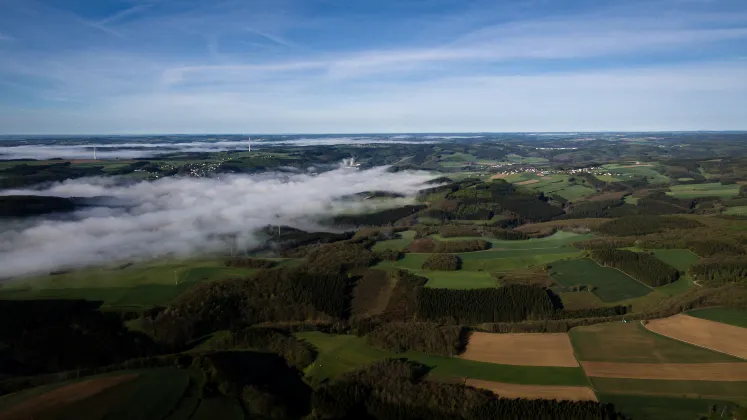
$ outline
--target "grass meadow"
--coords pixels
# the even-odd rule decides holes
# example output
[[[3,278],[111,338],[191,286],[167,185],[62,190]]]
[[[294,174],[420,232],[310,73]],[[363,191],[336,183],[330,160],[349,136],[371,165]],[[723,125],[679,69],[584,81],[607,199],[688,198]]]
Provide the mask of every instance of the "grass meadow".
[[[725,307],[711,307],[713,308],[708,308],[692,310],[687,312],[687,315],[703,319],[722,323],[740,327],[747,328],[747,311]],[[747,392],[744,393],[747,397]]]
[[[708,414],[709,409],[714,404],[724,406],[725,402],[721,400],[654,396],[610,394],[596,393],[601,403],[612,403],[618,411],[624,412],[626,416],[633,419],[678,420],[697,419]]]
[[[143,307],[164,304],[199,282],[244,277],[254,274],[257,270],[242,268],[225,267],[222,260],[168,260],[83,269],[59,274],[29,278],[3,283],[0,287],[0,299],[84,299],[102,301],[104,306],[115,307]]]
[[[683,199],[708,196],[729,197],[738,196],[740,185],[734,184],[723,185],[720,183],[704,183],[702,184],[687,184],[671,186],[668,194],[674,197]]]

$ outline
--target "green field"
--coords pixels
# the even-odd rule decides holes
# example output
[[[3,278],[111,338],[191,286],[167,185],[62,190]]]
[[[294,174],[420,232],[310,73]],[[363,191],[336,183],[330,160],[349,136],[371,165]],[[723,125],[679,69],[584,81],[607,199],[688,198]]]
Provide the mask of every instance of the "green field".
[[[491,274],[538,266],[562,259],[578,258],[583,252],[567,245],[594,236],[560,231],[549,237],[515,241],[502,240],[474,237],[443,238],[438,235],[432,235],[434,239],[443,241],[481,239],[491,242],[492,248],[488,250],[458,254],[462,261],[462,269],[457,271],[438,271],[422,270],[422,265],[431,254],[427,253],[408,253],[401,259],[395,262],[391,261],[382,261],[373,268],[383,268],[396,267],[409,270],[416,274],[429,278],[426,287],[471,289],[496,286],[496,281]]]
[[[698,419],[707,414],[712,405],[724,406],[726,402],[717,400],[653,396],[602,394],[597,393],[600,402],[614,404],[616,410],[624,413],[629,418],[637,420],[683,420]]]
[[[314,381],[321,381],[386,358],[404,358],[424,364],[432,368],[431,373],[438,376],[465,377],[493,381],[522,384],[565,385],[588,386],[588,382],[581,368],[516,366],[477,362],[452,357],[438,356],[415,352],[397,354],[375,348],[366,344],[364,339],[356,336],[327,334],[319,332],[296,333],[296,336],[305,340],[317,348],[319,354],[314,364],[308,367],[304,373]]]
[[[747,382],[688,381],[631,379],[621,378],[601,378],[595,377],[590,379],[595,391],[607,394],[625,394],[670,396],[694,398],[737,399],[743,399],[747,394]]]
[[[551,263],[550,276],[561,285],[568,287],[579,285],[586,285],[592,287],[592,292],[602,300],[606,302],[613,302],[647,295],[652,289],[621,272],[617,270],[600,266],[590,259],[582,259],[580,260],[558,261]]]
[[[731,215],[747,215],[747,206],[738,206],[734,207],[731,207],[727,208],[724,212],[724,214]]]
[[[691,198],[707,196],[729,197],[738,196],[740,186],[737,184],[722,185],[721,183],[704,183],[702,184],[691,184],[671,186],[668,194],[678,198]]]
[[[199,282],[250,276],[258,270],[250,269],[225,267],[222,260],[190,260],[184,261],[168,260],[136,264],[83,269],[61,274],[28,278],[5,283],[0,286],[0,299],[71,299],[75,298],[102,301],[105,307],[143,307],[164,304]]]
[[[429,279],[425,286],[431,288],[471,289],[487,288],[499,286],[498,281],[487,272],[470,271],[466,270],[449,271],[410,270],[415,274]]]
[[[399,236],[398,238],[380,241],[379,241],[373,246],[372,250],[378,252],[386,250],[402,250],[406,248],[414,240],[416,233],[415,231],[406,231],[395,234]]]
[[[725,307],[713,307],[711,308],[698,309],[686,312],[688,315],[699,318],[736,326],[747,328],[747,311]]]
[[[648,330],[638,322],[614,322],[590,326],[573,328],[568,333],[578,359],[585,361],[614,362],[641,363],[698,363],[721,362],[737,362],[742,360],[737,358],[688,344],[656,334]]]
[[[686,274],[679,277],[675,282],[656,288],[656,292],[661,293],[667,296],[675,296],[684,293],[695,285],[692,279],[689,275]]]
[[[391,357],[391,353],[367,345],[364,339],[351,335],[334,335],[313,331],[311,332],[301,332],[294,334],[299,338],[304,340],[313,345],[318,350],[318,355],[315,361],[305,369],[305,375],[315,381],[321,381],[325,379],[332,378],[344,373],[386,358]]]
[[[699,261],[699,257],[691,251],[686,249],[654,249],[652,251],[655,257],[679,270],[684,272]]]
[[[570,201],[574,201],[593,194],[597,191],[595,189],[582,185],[572,185],[556,191],[554,193]]]
[[[664,184],[670,182],[670,178],[662,174],[655,169],[656,166],[638,165],[624,164],[626,165],[612,164],[602,165],[603,170],[608,171],[624,178],[630,179],[635,176],[647,178],[651,184]]]
[[[546,194],[551,194],[558,195],[568,200],[576,200],[594,194],[596,190],[587,186],[576,184],[569,182],[570,176],[565,174],[549,174],[544,176],[540,176],[532,172],[525,172],[511,175],[504,178],[507,182],[517,184],[521,187],[536,192],[542,192]],[[519,184],[526,181],[538,181],[533,183]]]
[[[582,251],[571,248],[561,249],[540,250],[522,250],[498,252],[485,252],[458,254],[462,260],[462,270],[480,270],[494,272],[502,272],[528,268],[530,267],[542,265],[563,259],[575,258],[582,255]]]

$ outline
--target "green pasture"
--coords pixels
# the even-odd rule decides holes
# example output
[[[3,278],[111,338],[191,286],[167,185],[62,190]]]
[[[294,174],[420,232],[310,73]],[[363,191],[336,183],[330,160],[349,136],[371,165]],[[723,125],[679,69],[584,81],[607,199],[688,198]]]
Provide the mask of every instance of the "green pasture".
[[[558,260],[576,258],[582,255],[582,251],[571,248],[562,249],[537,250],[521,250],[494,252],[465,253],[459,255],[462,260],[462,270],[480,270],[492,272],[509,271],[547,264]]]
[[[574,201],[588,196],[597,193],[595,189],[582,185],[572,185],[552,192],[570,201]]]
[[[389,352],[378,349],[368,345],[363,338],[352,335],[339,335],[327,334],[317,331],[296,333],[295,336],[306,341],[315,347],[318,352],[318,356],[313,363],[305,369],[305,375],[315,381],[321,381],[325,379],[332,378],[380,360],[384,360],[393,355]]]
[[[604,307],[605,303],[600,300],[599,297],[588,291],[580,291],[576,292],[559,292],[558,295],[560,296],[564,309],[573,310]]]
[[[747,328],[747,311],[733,308],[723,307],[714,307],[710,308],[699,309],[688,311],[687,314],[694,317],[740,327]],[[747,392],[745,392],[744,396],[747,396]]]
[[[747,382],[694,381],[658,380],[651,380],[619,378],[608,378],[594,377],[589,379],[595,391],[607,394],[625,394],[669,396],[697,398],[732,399],[743,399],[747,394]]]
[[[600,402],[614,404],[616,410],[624,413],[629,418],[636,420],[687,420],[704,418],[712,405],[718,405],[723,407],[727,403],[721,400],[716,400],[696,398],[689,398],[654,396],[607,394],[596,393]]]
[[[731,215],[747,215],[747,206],[738,206],[734,207],[731,207],[727,208],[724,212],[724,214]]]
[[[688,270],[693,265],[699,262],[699,257],[691,251],[687,249],[654,249],[652,251],[655,257],[683,272]]]
[[[440,161],[445,161],[466,162],[473,162],[477,160],[475,156],[471,154],[457,152],[450,155],[441,157]]]
[[[379,241],[372,247],[372,250],[378,252],[386,250],[402,250],[406,248],[414,239],[417,232],[413,231],[405,231],[394,234],[398,237],[397,238]]]
[[[223,260],[167,260],[139,263],[128,265],[123,264],[83,269],[57,274],[26,278],[4,283],[0,287],[0,299],[72,299],[76,298],[102,301],[105,306],[118,307],[144,307],[166,303],[198,282],[250,276],[258,270],[252,269],[225,267]]]
[[[608,182],[618,182],[627,180],[629,177],[628,178],[619,176],[612,175],[608,175],[604,174],[606,175],[595,175],[595,177],[603,181]]]
[[[466,270],[450,271],[411,270],[414,274],[425,277],[429,279],[425,286],[431,288],[469,289],[477,289],[494,287],[498,287],[498,281],[487,272],[470,271]]]
[[[639,198],[635,197],[631,195],[627,195],[629,196],[625,196],[624,201],[628,204],[637,205]]]
[[[741,359],[695,346],[656,334],[648,330],[639,322],[635,321],[627,323],[615,322],[572,328],[568,333],[577,358],[583,361],[638,363],[702,363],[739,362]]]
[[[580,285],[591,286],[592,292],[605,302],[613,302],[647,295],[652,289],[630,277],[621,271],[600,266],[590,259],[579,259],[581,260],[558,261],[552,263],[549,273],[551,277],[562,286],[570,287]]]
[[[704,183],[702,184],[695,184],[675,185],[670,187],[670,191],[668,194],[677,198],[693,198],[707,196],[730,197],[738,196],[740,185],[736,184],[723,185],[720,183]]]
[[[649,164],[639,165],[626,164],[626,165],[613,164],[602,165],[603,170],[617,175],[647,177],[650,184],[662,184],[670,182],[670,178],[662,174],[655,169],[657,165],[651,166],[645,166]]]
[[[316,347],[318,354],[316,361],[306,369],[305,374],[315,382],[334,377],[377,361],[389,358],[405,358],[431,367],[433,375],[442,376],[465,377],[493,381],[522,384],[563,385],[588,386],[588,382],[581,368],[519,366],[503,365],[465,360],[454,357],[437,356],[416,352],[410,352],[398,354],[375,348],[366,344],[364,338],[347,335],[336,335],[317,332],[304,332],[295,334]]]
[[[660,293],[664,295],[669,297],[678,295],[683,293],[691,288],[695,285],[692,279],[689,275],[686,274],[679,277],[675,282],[662,286],[656,288],[654,293]]]
[[[521,187],[539,193],[552,194],[559,195],[568,200],[576,200],[594,194],[596,190],[587,186],[569,183],[570,175],[564,174],[551,174],[540,176],[533,172],[524,172],[510,175],[504,179],[509,183],[518,184],[525,181],[536,180],[537,182],[519,185]]]

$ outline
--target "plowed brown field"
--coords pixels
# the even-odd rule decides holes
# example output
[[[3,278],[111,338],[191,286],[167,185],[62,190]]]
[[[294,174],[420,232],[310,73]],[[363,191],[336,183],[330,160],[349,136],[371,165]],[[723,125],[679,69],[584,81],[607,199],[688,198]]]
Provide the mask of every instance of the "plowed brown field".
[[[528,185],[536,183],[539,183],[539,180],[535,179],[531,179],[533,180],[527,180],[516,183],[516,185]]]
[[[561,386],[529,385],[512,384],[472,379],[467,379],[466,385],[489,390],[501,397],[513,399],[517,398],[538,399],[550,399],[576,401],[597,401],[596,395],[589,387]]]
[[[747,381],[747,363],[625,363],[603,362],[580,362],[588,377],[597,377],[644,379],[679,380],[690,381],[721,381],[726,382]]]
[[[741,358],[747,359],[747,328],[743,328],[693,317],[681,313],[672,317],[649,321],[645,326],[651,331],[684,342]]]
[[[514,365],[575,367],[579,366],[569,339],[566,333],[539,334],[528,333],[508,334],[486,333],[475,332],[471,335],[466,350],[460,357],[464,359],[492,363]]]

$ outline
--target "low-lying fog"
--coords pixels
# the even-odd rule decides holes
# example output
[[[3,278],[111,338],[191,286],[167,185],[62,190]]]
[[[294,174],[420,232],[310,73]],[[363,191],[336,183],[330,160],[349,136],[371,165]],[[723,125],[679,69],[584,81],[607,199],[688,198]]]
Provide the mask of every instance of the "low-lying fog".
[[[258,245],[260,240],[255,232],[268,224],[285,225],[308,229],[316,226],[320,219],[344,212],[358,212],[366,209],[397,206],[413,203],[415,194],[432,175],[422,172],[403,172],[391,173],[382,167],[360,171],[340,169],[313,176],[308,175],[268,174],[249,176],[226,176],[219,178],[165,178],[154,181],[123,184],[113,178],[88,178],[71,180],[38,190],[3,190],[2,195],[49,195],[67,197],[112,197],[118,205],[110,207],[92,207],[77,211],[70,218],[47,217],[19,222],[5,222],[0,227],[0,278],[47,273],[51,271],[124,260],[143,260],[168,255],[183,257],[211,252],[248,248]],[[339,198],[366,191],[392,191],[409,197],[387,200],[343,200]]]

